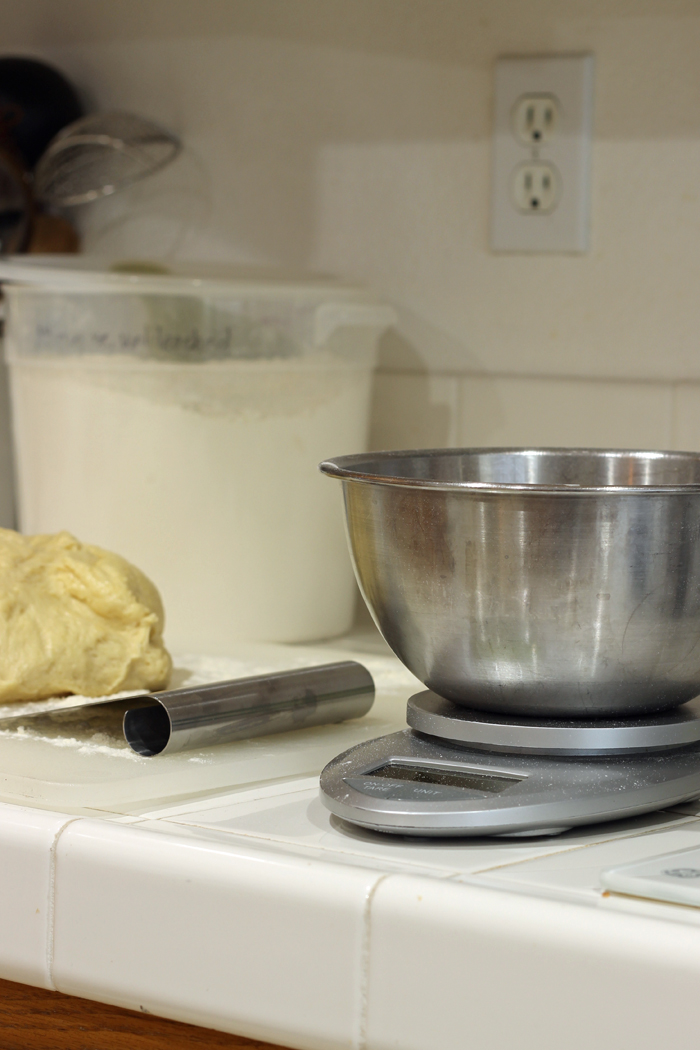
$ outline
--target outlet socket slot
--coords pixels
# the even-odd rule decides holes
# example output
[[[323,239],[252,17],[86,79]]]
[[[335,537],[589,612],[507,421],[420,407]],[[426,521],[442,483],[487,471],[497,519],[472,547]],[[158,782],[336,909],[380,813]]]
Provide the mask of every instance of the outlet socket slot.
[[[513,203],[519,212],[534,215],[551,213],[558,204],[561,188],[561,181],[558,171],[551,163],[533,161],[520,165],[513,173],[511,192]]]
[[[544,145],[554,138],[559,120],[559,104],[554,95],[524,95],[513,106],[512,119],[513,131],[516,137],[524,146],[533,147]]]

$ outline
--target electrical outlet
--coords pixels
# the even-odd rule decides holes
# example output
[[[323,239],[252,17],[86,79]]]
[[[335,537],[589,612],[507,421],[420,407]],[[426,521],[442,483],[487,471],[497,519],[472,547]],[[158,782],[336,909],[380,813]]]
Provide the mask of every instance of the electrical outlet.
[[[534,161],[518,166],[513,174],[512,191],[512,200],[519,212],[531,214],[546,214],[552,211],[558,203],[560,187],[560,179],[557,171],[552,164]]]
[[[500,59],[496,67],[496,99],[494,128],[491,242],[494,251],[545,252],[584,252],[588,249],[593,87],[593,57],[589,55]]]
[[[533,146],[542,145],[550,141],[554,137],[557,124],[558,106],[556,98],[550,95],[537,96],[525,95],[518,100],[513,108],[512,123],[515,136],[526,146]]]

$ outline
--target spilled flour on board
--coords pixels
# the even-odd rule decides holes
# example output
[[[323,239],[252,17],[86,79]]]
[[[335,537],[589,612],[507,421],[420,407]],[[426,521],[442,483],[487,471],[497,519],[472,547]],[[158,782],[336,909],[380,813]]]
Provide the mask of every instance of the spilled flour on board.
[[[121,724],[122,714],[108,708],[101,710],[98,706],[101,700],[111,701],[145,694],[145,690],[121,692],[102,697],[90,697],[72,695],[31,702],[0,704],[0,736],[39,741],[61,748],[74,749],[83,754],[103,754],[139,763],[147,763],[149,759],[139,755],[131,749],[124,738]],[[217,658],[199,657],[191,661],[175,660],[170,687],[177,688],[221,680],[222,664],[236,664],[235,668],[225,673],[224,677],[234,677],[241,674],[238,661],[228,661]]]
[[[0,705],[0,737],[46,742],[57,748],[72,749],[81,754],[101,754],[138,763],[150,763],[152,759],[136,754],[124,739],[122,728],[122,713],[109,708],[100,711],[99,700],[115,700],[144,694],[145,690],[116,693],[107,697],[88,697],[73,695],[38,701]],[[391,694],[420,684],[395,657],[371,654],[340,653],[315,650],[311,656],[307,649],[280,648],[273,659],[268,654],[257,660],[187,654],[175,658],[170,684],[171,689],[192,687],[239,678],[299,669],[317,664],[334,662],[338,659],[358,659],[372,674],[378,691]],[[201,752],[194,752],[179,758],[194,763],[207,763],[207,757]]]

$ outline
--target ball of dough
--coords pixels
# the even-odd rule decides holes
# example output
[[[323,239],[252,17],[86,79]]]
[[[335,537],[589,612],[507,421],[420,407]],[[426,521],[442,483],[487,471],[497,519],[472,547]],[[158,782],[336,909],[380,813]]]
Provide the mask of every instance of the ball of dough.
[[[159,593],[146,576],[120,556],[81,542],[65,531],[54,535],[25,536],[11,530],[0,529],[0,702],[39,699],[68,694],[100,696],[124,690],[141,689],[155,690],[166,686],[172,665],[162,639],[164,615]]]

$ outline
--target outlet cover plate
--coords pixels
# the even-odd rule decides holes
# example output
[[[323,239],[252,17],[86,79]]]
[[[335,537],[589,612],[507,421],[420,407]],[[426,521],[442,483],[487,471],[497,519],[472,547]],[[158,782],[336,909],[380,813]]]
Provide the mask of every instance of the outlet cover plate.
[[[594,60],[591,54],[499,59],[496,66],[492,201],[491,244],[494,252],[540,252],[581,253],[589,250],[590,174],[593,105]],[[523,213],[513,199],[513,174],[528,160],[552,164],[558,173],[560,190],[557,206],[548,213]],[[552,96],[557,102],[557,119],[553,136],[540,144],[526,144],[517,136],[513,118],[519,100],[528,97]]]

